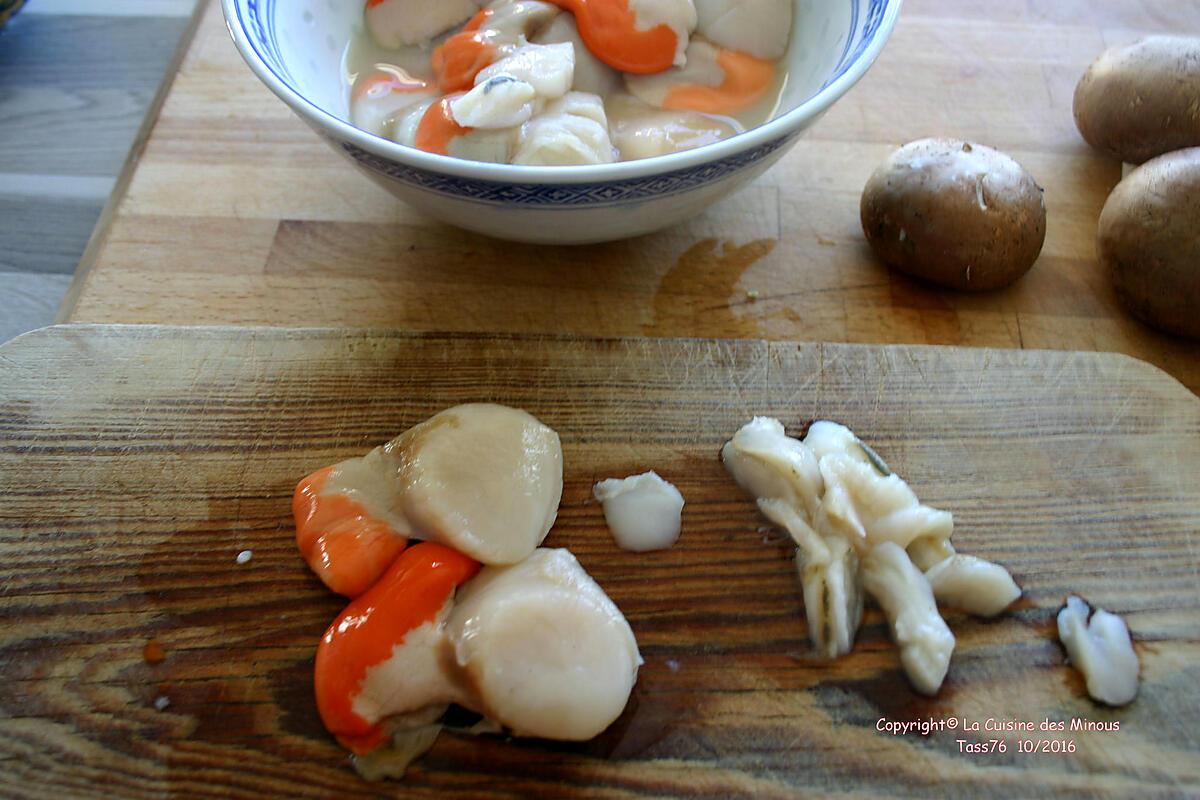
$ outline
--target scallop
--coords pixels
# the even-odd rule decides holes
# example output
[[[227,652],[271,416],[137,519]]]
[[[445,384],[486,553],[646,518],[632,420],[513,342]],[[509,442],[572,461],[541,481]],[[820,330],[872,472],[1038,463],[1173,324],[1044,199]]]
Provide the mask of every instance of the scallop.
[[[422,0],[367,0],[365,14],[366,27],[373,39],[382,47],[396,49],[404,46],[426,44],[439,35],[461,24],[477,11],[481,4],[473,0],[439,0],[433,3]]]
[[[603,731],[621,714],[631,693],[642,660],[632,630],[622,613],[566,549],[539,549],[517,565],[486,567],[461,590],[446,626],[457,660],[474,698],[471,706],[517,735],[574,741],[588,740]]]
[[[696,38],[688,45],[686,65],[653,74],[626,76],[626,87],[629,92],[650,105],[676,110],[686,110],[725,115],[736,113],[751,107],[763,99],[776,79],[775,64],[745,53],[719,47],[710,42]]]
[[[759,499],[759,509],[767,519],[786,530],[796,544],[796,570],[801,583],[810,638],[817,652],[824,658],[832,659],[848,653],[851,649],[861,620],[863,607],[863,591],[859,577],[859,560],[855,551],[842,536],[823,536],[814,531],[795,509],[780,500]]]
[[[635,29],[639,31],[645,31],[661,26],[669,27],[676,36],[675,65],[682,65],[685,61],[685,54],[690,35],[696,28],[698,20],[696,7],[693,0],[627,0],[629,10],[632,11],[636,20]]]
[[[726,468],[741,487],[757,498],[779,499],[804,512],[810,521],[816,517],[824,491],[824,486],[817,460],[811,451],[801,442],[785,435],[784,426],[777,420],[767,417],[756,417],[737,431],[721,452],[721,458]]]
[[[512,162],[525,165],[581,165],[610,163],[616,160],[617,154],[611,143],[603,104],[598,96],[580,92],[570,92],[563,97],[548,104],[543,112],[522,126]]]
[[[953,532],[953,519],[951,513],[923,505],[905,481],[893,474],[884,477],[871,465],[842,454],[832,454],[820,459],[819,466],[825,489],[821,512],[833,527],[843,532],[859,550],[883,542],[893,542],[905,547],[915,539],[925,537],[948,539]]]
[[[410,75],[397,67],[390,67],[364,74],[358,78],[351,93],[350,120],[356,127],[379,136],[389,136],[397,118],[408,109],[432,98],[433,94],[424,81]]]
[[[926,570],[925,574],[938,601],[976,616],[991,617],[998,615],[1019,598],[1021,591],[1008,571],[1002,565],[969,555],[955,554]]]
[[[793,0],[695,0],[698,19],[696,33],[723,47],[748,53],[760,59],[779,59],[786,53],[793,22]]]
[[[743,131],[742,125],[732,118],[692,111],[665,110],[654,107],[622,92],[609,97],[605,106],[609,121],[612,142],[619,152],[621,160],[634,160],[690,150],[727,139]]]
[[[575,20],[571,14],[559,14],[532,39],[535,43],[544,44],[569,43],[573,47],[575,59],[574,78],[571,89],[606,96],[617,90],[622,82],[621,74],[597,58],[587,47],[580,36]]]
[[[480,82],[470,91],[451,102],[451,112],[456,123],[464,127],[479,129],[506,129],[521,125],[533,116],[537,93],[532,85],[511,75],[498,74]]]
[[[571,90],[576,62],[575,50],[569,43],[553,44],[527,44],[482,70],[476,78],[476,85],[483,84],[493,77],[508,76],[529,84],[540,98],[550,100],[561,97]]]
[[[398,462],[398,494],[401,509],[421,537],[444,544],[485,564],[510,564],[528,557],[546,536],[555,519],[562,489],[562,453],[558,434],[526,412],[495,404],[468,404],[450,408],[409,429],[384,447]]]
[[[540,0],[499,0],[488,5],[486,9],[486,18],[481,22],[480,31],[486,32],[492,40],[502,44],[517,44],[535,37],[537,33],[561,14],[560,9],[551,3]]]

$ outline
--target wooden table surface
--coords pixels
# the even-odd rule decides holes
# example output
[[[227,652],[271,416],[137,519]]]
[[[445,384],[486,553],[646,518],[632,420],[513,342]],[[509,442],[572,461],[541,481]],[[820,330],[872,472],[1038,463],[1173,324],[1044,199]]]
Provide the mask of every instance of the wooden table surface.
[[[876,66],[783,161],[743,192],[689,223],[633,241],[581,248],[530,247],[498,242],[447,227],[390,197],[347,166],[255,79],[233,49],[216,4],[210,2],[139,161],[119,186],[103,227],[92,242],[59,319],[84,322],[353,326],[446,331],[725,337],[1120,351],[1150,361],[1200,392],[1200,346],[1154,333],[1124,314],[1094,258],[1095,221],[1122,167],[1088,150],[1074,129],[1070,108],[1073,88],[1084,67],[1104,48],[1148,32],[1200,28],[1200,5],[1173,0],[908,0],[893,38]],[[858,222],[858,195],[872,168],[896,145],[928,134],[964,137],[1004,149],[1021,161],[1047,189],[1048,231],[1043,256],[1030,274],[1008,290],[977,296],[938,291],[885,270],[871,258]]]

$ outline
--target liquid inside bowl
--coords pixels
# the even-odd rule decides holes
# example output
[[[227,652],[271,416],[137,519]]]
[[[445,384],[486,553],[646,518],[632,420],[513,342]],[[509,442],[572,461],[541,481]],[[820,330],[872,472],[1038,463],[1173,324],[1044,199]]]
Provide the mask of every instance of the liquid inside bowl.
[[[349,121],[346,50],[362,34],[362,4],[356,0],[303,0],[297,3],[258,0],[257,19],[248,20],[252,40],[257,28],[267,53],[259,52],[283,82],[320,109],[344,121]],[[853,59],[852,45],[861,37],[860,0],[797,0],[794,25],[788,53],[785,57],[786,75],[773,114],[777,116],[799,106],[837,78]],[[882,13],[883,0],[872,0],[870,13],[877,4]]]

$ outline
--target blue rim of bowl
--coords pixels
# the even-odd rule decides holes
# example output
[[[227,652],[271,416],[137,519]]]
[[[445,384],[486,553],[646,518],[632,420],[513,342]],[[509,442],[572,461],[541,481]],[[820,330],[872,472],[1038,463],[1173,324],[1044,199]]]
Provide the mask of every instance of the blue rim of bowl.
[[[851,21],[847,41],[833,75],[818,92],[793,109],[768,122],[729,139],[684,152],[632,161],[593,166],[523,166],[469,161],[425,152],[364,132],[311,102],[297,91],[265,59],[255,43],[245,33],[246,24],[237,0],[221,0],[226,26],[243,60],[268,88],[306,121],[320,129],[327,129],[325,135],[409,168],[478,181],[509,184],[516,183],[545,185],[584,183],[597,184],[642,178],[682,170],[741,155],[770,143],[787,141],[799,133],[805,123],[819,117],[861,79],[882,52],[898,18],[903,0],[869,0],[869,16],[857,48],[850,50],[858,24],[859,2],[851,0]],[[282,66],[277,43],[263,31],[262,39],[270,42]],[[262,1],[273,7],[275,0],[246,0],[250,6]]]

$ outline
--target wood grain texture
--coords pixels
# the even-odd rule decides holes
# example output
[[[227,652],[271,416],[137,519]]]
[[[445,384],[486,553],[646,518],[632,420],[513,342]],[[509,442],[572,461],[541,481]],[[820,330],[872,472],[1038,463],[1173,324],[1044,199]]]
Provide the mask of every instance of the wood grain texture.
[[[253,77],[234,51],[215,4],[208,9],[106,240],[86,264],[76,299],[61,318],[87,322],[365,326],[484,332],[729,337],[882,343],[913,343],[1119,351],[1151,361],[1200,392],[1200,347],[1156,333],[1125,315],[1093,256],[1096,222],[1105,198],[1120,176],[1120,167],[1089,150],[1072,126],[1071,95],[1082,70],[1105,47],[1149,31],[1183,31],[1200,26],[1200,6],[1168,0],[1072,0],[1068,2],[909,0],[884,55],[859,86],[839,102],[786,158],[744,192],[688,224],[622,244],[562,249],[508,245],[447,228],[394,199],[347,167]],[[871,170],[895,145],[930,134],[975,139],[1011,153],[1045,186],[1049,217],[1045,253],[1031,274],[1010,289],[981,296],[940,291],[888,272],[873,259],[861,236],[858,196]],[[140,232],[153,227],[181,242],[139,250]],[[222,236],[193,237],[196,219]]]
[[[396,334],[361,332],[66,326],[40,331],[0,348],[0,611],[5,621],[0,637],[0,794],[11,797],[478,797],[795,796],[804,791],[848,797],[1194,798],[1200,791],[1200,591],[1199,400],[1161,372],[1122,356],[998,350],[717,341]],[[362,452],[443,407],[469,400],[495,400],[529,409],[561,433],[565,459],[564,503],[548,545],[569,547],[627,614],[647,660],[627,712],[598,740],[576,745],[445,735],[401,786],[360,782],[317,718],[310,688],[315,642],[342,605],[312,578],[294,547],[289,498],[296,479],[317,467]],[[853,425],[932,504],[954,512],[959,549],[1006,563],[1027,593],[1014,611],[991,623],[949,616],[959,647],[940,696],[926,700],[908,689],[879,611],[868,610],[854,653],[830,665],[811,657],[790,549],[766,534],[752,504],[725,475],[716,455],[723,439],[753,413],[777,414],[793,431],[818,416]],[[1089,702],[1054,637],[1053,613],[1071,591],[1126,616],[1138,646],[1143,683],[1136,703],[1116,712]],[[681,541],[669,551],[643,556],[616,550],[589,490],[596,479],[652,468],[676,483],[687,499]],[[1070,733],[1074,754],[1017,755],[1014,734],[886,735],[876,720],[1119,720],[1119,733]],[[1008,754],[962,755],[955,741],[1006,738]],[[152,638],[166,651],[162,663],[147,664],[142,650]],[[255,553],[249,565],[234,564],[243,548]]]

